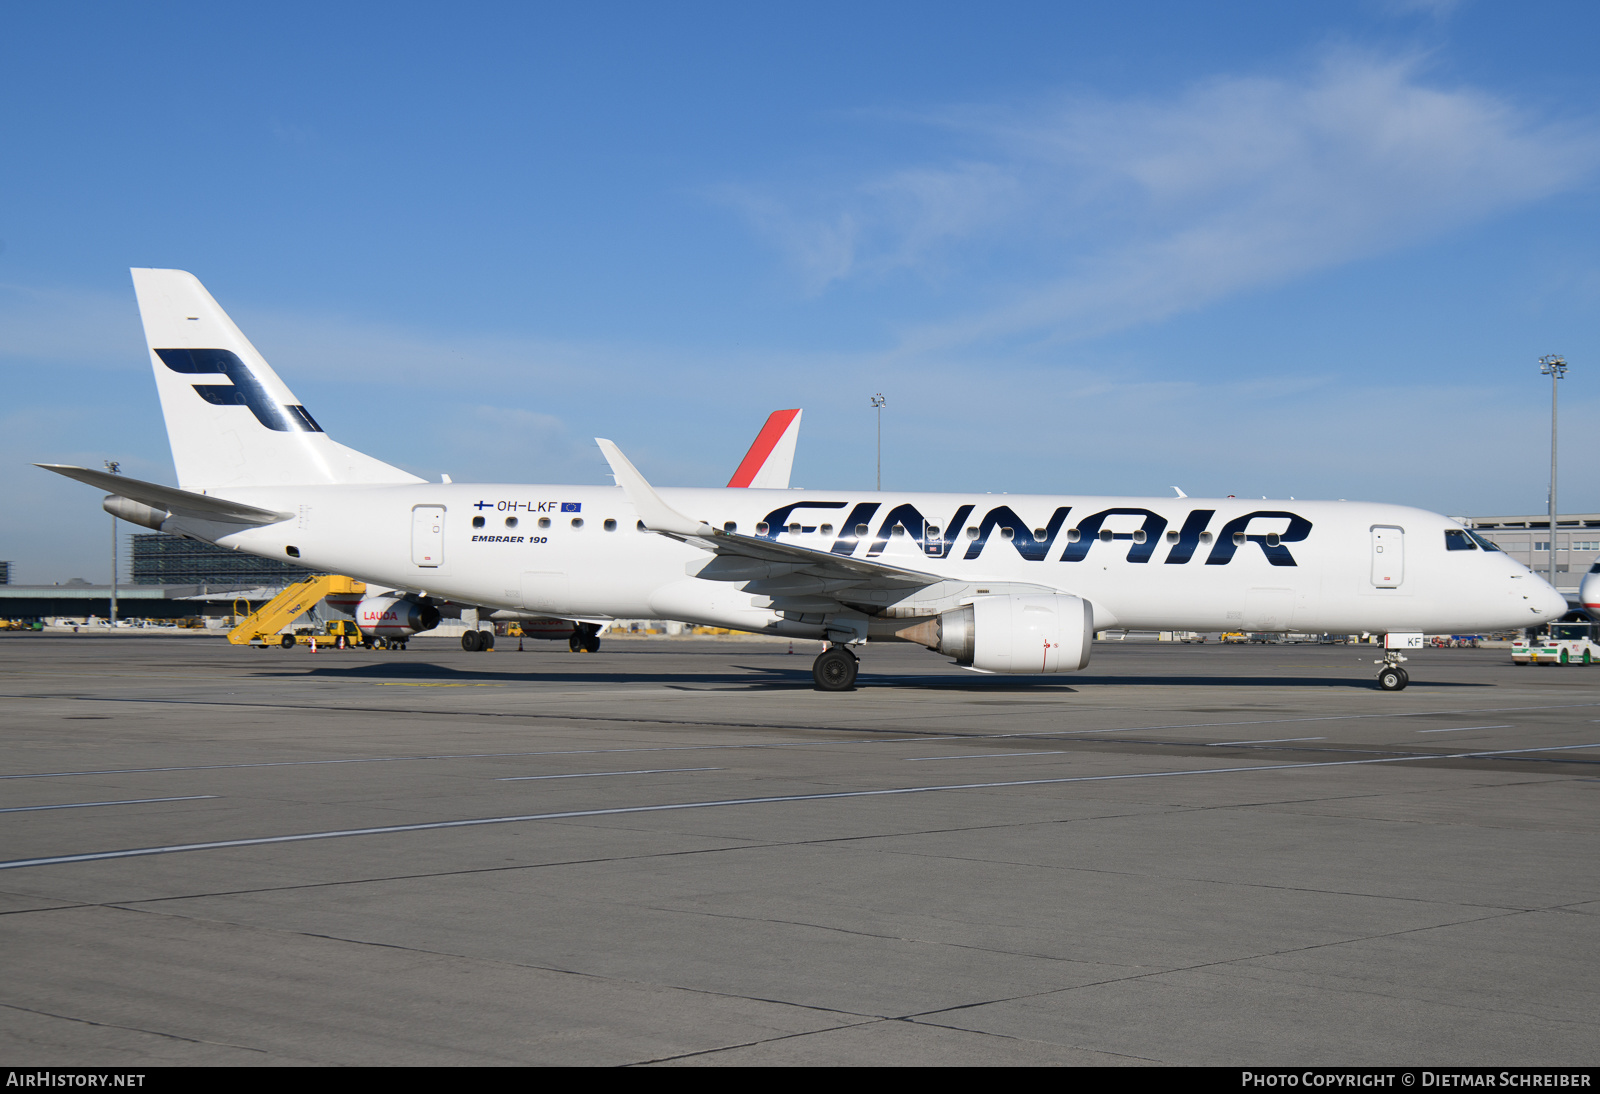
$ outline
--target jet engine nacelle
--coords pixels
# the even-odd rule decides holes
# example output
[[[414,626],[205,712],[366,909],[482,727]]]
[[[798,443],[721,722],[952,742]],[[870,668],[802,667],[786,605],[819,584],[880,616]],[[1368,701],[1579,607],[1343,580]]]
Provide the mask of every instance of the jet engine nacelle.
[[[357,626],[368,637],[405,638],[417,633],[435,628],[441,619],[439,608],[403,595],[384,595],[364,598],[357,607],[355,614]]]
[[[1049,673],[1081,670],[1089,663],[1094,633],[1092,604],[1078,596],[1056,594],[1023,596],[1001,595],[980,597],[962,607],[944,613],[935,620],[898,632],[902,636],[954,657],[959,664],[994,673]]]

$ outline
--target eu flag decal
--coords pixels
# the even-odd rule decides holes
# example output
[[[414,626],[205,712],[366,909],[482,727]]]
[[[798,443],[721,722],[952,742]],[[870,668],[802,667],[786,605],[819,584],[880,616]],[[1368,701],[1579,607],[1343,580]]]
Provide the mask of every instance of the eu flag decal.
[[[562,502],[560,511],[563,513],[577,513],[581,511],[581,503]]]

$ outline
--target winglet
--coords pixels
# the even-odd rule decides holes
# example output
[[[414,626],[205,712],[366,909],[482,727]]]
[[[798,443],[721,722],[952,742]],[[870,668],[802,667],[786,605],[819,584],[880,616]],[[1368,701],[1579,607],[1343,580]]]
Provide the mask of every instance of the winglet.
[[[703,522],[692,520],[668,506],[613,442],[607,439],[595,439],[610,467],[616,482],[622,488],[647,530],[684,536],[714,536],[714,530]]]

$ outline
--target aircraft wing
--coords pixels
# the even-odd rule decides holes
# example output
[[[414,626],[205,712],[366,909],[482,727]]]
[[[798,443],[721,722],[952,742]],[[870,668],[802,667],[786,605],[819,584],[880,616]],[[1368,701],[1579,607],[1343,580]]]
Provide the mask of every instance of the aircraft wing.
[[[812,592],[818,578],[830,593],[848,588],[884,590],[910,590],[938,584],[945,579],[937,575],[725,531],[687,517],[668,506],[611,440],[596,439],[615,477],[648,530],[698,546],[717,555],[694,575],[711,580],[763,582],[798,574],[812,579],[805,591]]]
[[[220,498],[95,470],[68,465],[34,464],[41,468],[172,514],[210,521],[248,525],[267,525],[290,519],[293,514],[270,511]]]

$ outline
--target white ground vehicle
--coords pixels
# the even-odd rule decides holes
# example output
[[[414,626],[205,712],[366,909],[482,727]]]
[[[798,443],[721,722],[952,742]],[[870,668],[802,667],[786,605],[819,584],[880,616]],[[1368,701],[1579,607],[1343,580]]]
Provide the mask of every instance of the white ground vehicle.
[[[1600,644],[1595,643],[1594,623],[1555,623],[1545,632],[1533,639],[1521,638],[1514,640],[1512,646],[1512,659],[1515,664],[1589,664],[1600,662]]]

